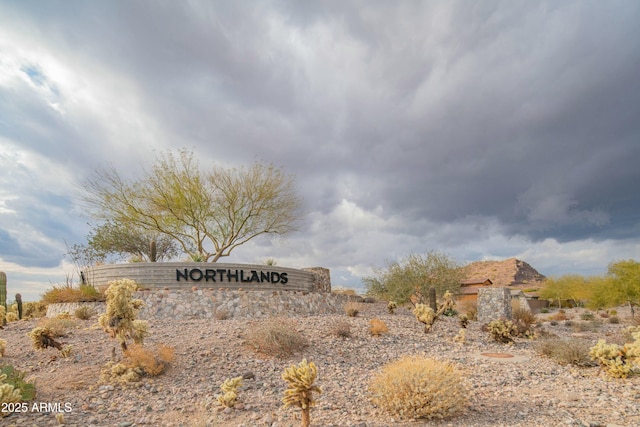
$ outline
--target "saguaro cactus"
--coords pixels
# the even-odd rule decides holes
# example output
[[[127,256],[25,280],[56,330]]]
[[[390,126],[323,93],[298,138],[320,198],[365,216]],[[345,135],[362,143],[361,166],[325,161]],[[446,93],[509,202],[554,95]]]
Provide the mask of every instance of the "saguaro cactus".
[[[4,308],[5,314],[7,311],[7,306],[6,301],[7,295],[6,291],[7,279],[6,275],[4,272],[0,271],[0,303]],[[2,326],[6,324],[6,320],[3,316],[2,322]]]
[[[18,312],[18,319],[20,320],[22,319],[23,309],[22,298],[20,293],[17,293],[15,296]]]
[[[150,262],[156,262],[157,260],[157,245],[155,240],[152,240],[150,243],[150,252],[149,256],[150,258]]]

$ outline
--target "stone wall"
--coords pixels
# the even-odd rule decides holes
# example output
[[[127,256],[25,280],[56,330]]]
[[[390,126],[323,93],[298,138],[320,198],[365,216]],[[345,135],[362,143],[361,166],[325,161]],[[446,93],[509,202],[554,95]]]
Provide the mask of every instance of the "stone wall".
[[[304,268],[301,270],[306,271],[313,273],[315,277],[313,287],[313,292],[331,292],[331,287],[330,270],[326,268],[320,267],[311,267],[309,268]]]
[[[136,292],[134,297],[143,300],[145,304],[138,317],[142,319],[152,319],[163,318],[186,319],[235,318],[260,318],[279,315],[308,315],[342,313],[344,304],[349,300],[348,296],[328,293],[288,291],[257,291],[201,289],[173,290],[140,291]],[[50,304],[47,311],[47,317],[53,317],[64,311],[73,314],[77,307],[86,303],[74,304]],[[95,308],[99,312],[104,312],[104,302]]]
[[[330,291],[329,271],[325,269],[328,284],[316,284],[317,280],[315,274],[311,271],[274,266],[246,264],[178,262],[159,262],[157,263],[129,263],[94,266],[84,273],[86,280],[96,286],[105,286],[111,281],[126,278],[136,281],[141,287],[152,289],[189,289],[195,285],[199,288],[226,289],[253,289],[263,291],[284,290],[313,292],[316,286]]]
[[[512,317],[511,293],[509,289],[504,287],[488,287],[478,289],[477,314],[478,321],[482,323],[487,323],[500,318],[511,319]]]

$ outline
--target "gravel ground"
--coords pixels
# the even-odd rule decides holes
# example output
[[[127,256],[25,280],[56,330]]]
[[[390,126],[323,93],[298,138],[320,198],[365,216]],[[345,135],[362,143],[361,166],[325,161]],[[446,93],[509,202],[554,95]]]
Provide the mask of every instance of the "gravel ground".
[[[311,414],[312,426],[361,427],[411,426],[640,426],[640,377],[614,381],[604,377],[597,367],[581,368],[560,365],[536,353],[534,340],[518,340],[512,346],[492,342],[476,321],[469,324],[465,345],[452,342],[460,327],[456,318],[440,318],[427,335],[409,311],[400,308],[394,316],[386,313],[385,304],[366,304],[357,318],[331,315],[296,318],[297,327],[311,342],[306,349],[290,358],[278,359],[259,355],[245,345],[245,335],[258,321],[238,319],[220,320],[151,321],[151,336],[144,341],[147,346],[159,343],[175,346],[177,359],[165,373],[153,378],[146,378],[135,388],[99,383],[101,368],[110,361],[115,343],[96,326],[96,318],[77,322],[78,326],[60,341],[73,347],[72,357],[62,359],[54,349],[35,351],[25,334],[37,324],[37,319],[10,323],[0,334],[8,343],[3,362],[12,364],[36,378],[37,396],[25,413],[14,413],[0,420],[1,426],[58,426],[54,405],[60,405],[66,426],[263,426],[280,427],[300,425],[298,410],[283,408],[280,401],[285,385],[280,376],[284,368],[305,358],[316,363],[319,370],[317,384],[324,390]],[[372,374],[383,365],[401,356],[415,354],[456,362],[466,376],[470,391],[468,410],[462,415],[446,421],[402,421],[382,412],[370,402],[367,387]],[[579,309],[573,309],[574,327],[540,322],[542,328],[560,336],[578,336],[594,344],[600,338],[620,342],[622,330],[628,325],[624,312],[619,309],[622,323],[579,328]],[[247,378],[239,394],[239,404],[233,409],[221,410],[214,399],[224,379],[244,374]],[[331,324],[337,319],[349,321],[352,333],[351,339],[330,335]],[[390,333],[373,338],[368,332],[369,320],[375,317],[384,320]],[[485,357],[480,353],[508,353],[510,358]]]

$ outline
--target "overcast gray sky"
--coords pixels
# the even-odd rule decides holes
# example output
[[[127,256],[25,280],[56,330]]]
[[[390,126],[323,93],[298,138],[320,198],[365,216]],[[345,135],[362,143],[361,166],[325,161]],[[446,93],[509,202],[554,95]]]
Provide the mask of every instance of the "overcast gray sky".
[[[330,267],[334,286],[358,287],[371,268],[413,253],[441,250],[461,262],[519,257],[547,275],[604,273],[609,261],[640,257],[640,1],[380,1],[326,2],[274,1],[5,1],[0,2],[0,269],[9,275],[9,298],[19,291],[31,301],[72,270],[64,258],[66,244],[83,243],[89,228],[77,198],[79,187],[96,169],[111,163],[125,175],[150,165],[155,151],[191,148],[202,164],[247,165],[257,161],[272,162],[294,175],[308,215],[301,231],[280,242],[259,241],[236,249],[225,262],[261,263],[269,257],[286,267]]]

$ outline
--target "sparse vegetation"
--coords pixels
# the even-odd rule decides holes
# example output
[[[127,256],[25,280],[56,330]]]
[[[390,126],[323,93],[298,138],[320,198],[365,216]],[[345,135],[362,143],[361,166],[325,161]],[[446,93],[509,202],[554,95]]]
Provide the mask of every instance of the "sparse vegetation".
[[[406,419],[440,419],[453,417],[463,411],[467,403],[468,389],[461,375],[451,363],[439,361],[418,356],[410,356],[387,364],[372,379],[370,387],[374,404],[396,416]]]
[[[287,388],[284,393],[283,402],[285,407],[294,406],[301,408],[302,416],[302,427],[308,427],[310,424],[310,408],[315,405],[314,393],[320,394],[322,391],[318,386],[314,385],[317,375],[317,366],[312,362],[307,363],[306,359],[303,359],[301,363],[297,366],[293,365],[285,369],[281,378],[287,382]]]
[[[333,321],[330,327],[330,334],[339,337],[344,338],[348,338],[352,336],[351,330],[351,326],[349,322],[345,320],[337,320]]]
[[[244,379],[240,376],[238,377],[226,379],[220,387],[222,394],[217,395],[217,400],[223,407],[230,408],[234,407],[236,403],[238,395],[238,390],[242,385],[242,379]]]
[[[308,340],[298,331],[296,322],[290,319],[282,318],[270,318],[265,320],[251,326],[247,335],[246,340],[247,345],[260,353],[274,357],[287,357],[305,348],[308,344]]]
[[[357,302],[353,301],[349,301],[345,304],[344,309],[344,311],[347,316],[352,317],[357,317],[360,312],[362,308],[361,304]]]
[[[563,339],[556,337],[549,337],[536,342],[535,348],[539,353],[552,359],[561,365],[572,365],[582,367],[594,366],[595,364],[589,355],[590,345],[587,341],[575,338]]]
[[[83,305],[79,307],[74,311],[74,316],[79,319],[83,320],[87,320],[94,316],[96,314],[94,309],[91,307],[87,305]]]
[[[492,339],[497,342],[507,344],[513,342],[513,338],[518,335],[518,331],[517,327],[511,320],[501,319],[497,319],[490,322],[487,326],[488,331]]]
[[[127,341],[133,339],[137,342],[141,342],[141,337],[144,337],[148,328],[145,321],[141,321],[135,322],[139,311],[143,304],[142,300],[136,299],[132,297],[137,288],[137,284],[133,280],[127,279],[118,280],[110,282],[109,286],[105,293],[107,300],[106,312],[101,315],[98,320],[104,331],[108,333],[112,338],[117,338],[123,351],[127,351]]]
[[[381,320],[376,318],[370,320],[370,324],[369,329],[370,334],[374,336],[378,336],[389,332],[387,325]]]
[[[101,301],[105,301],[105,295],[96,289],[94,286],[86,284],[81,284],[76,287],[69,278],[66,283],[61,285],[55,285],[41,297],[41,303],[45,304],[60,303],[86,302]]]

